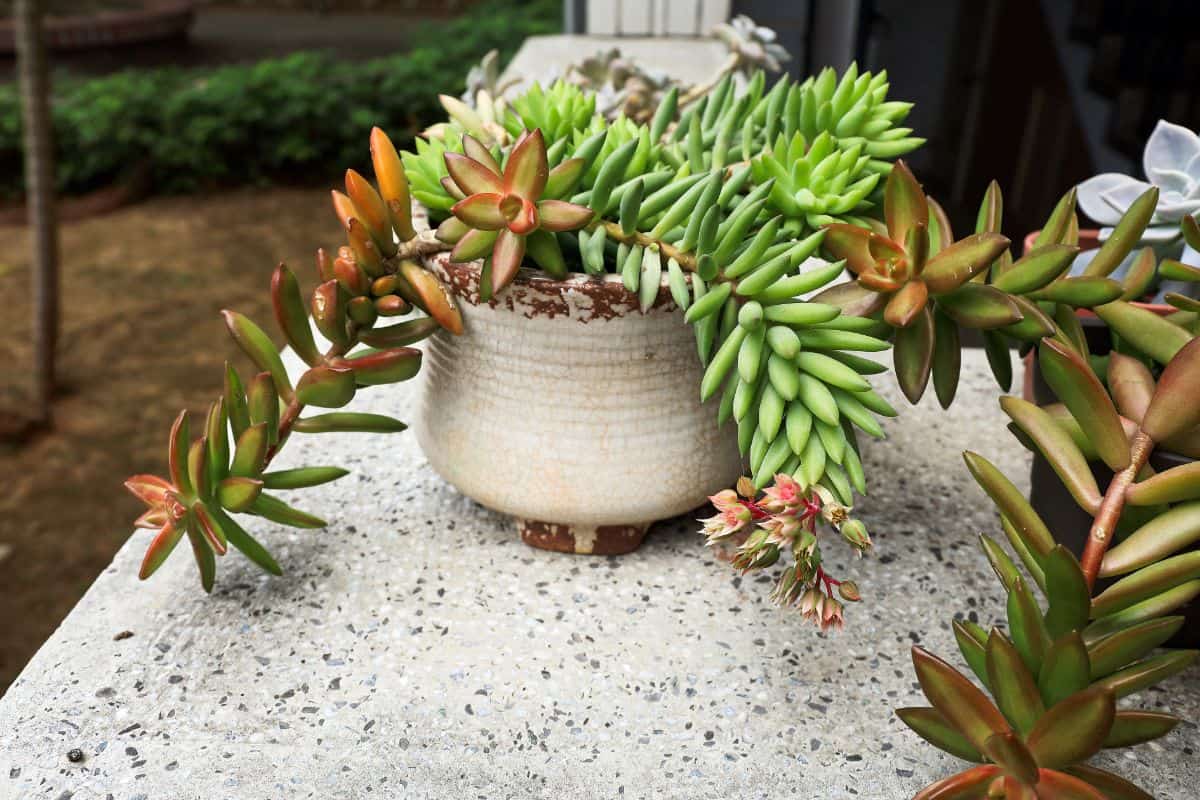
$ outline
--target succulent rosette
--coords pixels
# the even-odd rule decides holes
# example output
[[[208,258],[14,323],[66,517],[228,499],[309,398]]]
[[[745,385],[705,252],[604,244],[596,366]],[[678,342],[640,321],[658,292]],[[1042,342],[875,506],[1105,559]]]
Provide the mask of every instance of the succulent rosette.
[[[1147,180],[1143,181],[1121,173],[1104,173],[1091,178],[1078,185],[1078,201],[1080,209],[1102,227],[1101,238],[1106,239],[1124,214],[1139,197],[1154,186],[1160,191],[1151,222],[1143,234],[1143,240],[1149,242],[1164,242],[1178,239],[1181,218],[1200,216],[1200,135],[1182,126],[1160,119],[1143,150],[1143,170]]]
[[[534,251],[534,256],[541,266],[553,275],[565,278],[566,268],[554,233],[582,228],[593,218],[591,209],[555,198],[573,186],[583,169],[583,162],[571,158],[549,171],[545,144],[540,128],[525,134],[515,143],[503,169],[492,153],[471,136],[463,136],[464,154],[447,152],[444,157],[450,181],[462,198],[450,209],[455,219],[443,224],[438,231],[439,240],[455,243],[450,257],[457,262],[468,262],[490,254],[483,268],[492,293],[499,292],[514,280],[528,249]]]

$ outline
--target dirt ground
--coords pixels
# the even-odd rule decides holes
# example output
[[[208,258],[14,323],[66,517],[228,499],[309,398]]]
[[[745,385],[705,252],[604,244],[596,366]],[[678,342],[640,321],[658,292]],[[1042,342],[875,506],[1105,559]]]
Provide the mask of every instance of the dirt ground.
[[[0,442],[0,695],[61,621],[128,536],[139,505],[120,485],[125,476],[140,472],[164,472],[169,423],[183,406],[200,412],[220,389],[224,359],[236,357],[217,312],[234,307],[273,330],[268,291],[270,271],[280,259],[292,266],[306,285],[312,285],[314,248],[340,244],[325,189],[250,188],[214,194],[151,199],[135,206],[61,227],[62,325],[59,385],[53,429],[20,443]],[[0,415],[18,412],[30,389],[29,234],[25,228],[0,227],[0,298],[6,313],[0,317]]]

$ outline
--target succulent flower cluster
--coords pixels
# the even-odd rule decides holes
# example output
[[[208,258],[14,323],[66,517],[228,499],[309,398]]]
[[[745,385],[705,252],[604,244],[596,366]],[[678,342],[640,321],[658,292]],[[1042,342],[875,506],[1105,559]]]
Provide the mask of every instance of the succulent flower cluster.
[[[1061,544],[1015,486],[984,457],[967,452],[967,466],[999,510],[1001,525],[1016,560],[994,539],[981,535],[982,547],[1007,595],[1007,632],[958,619],[952,625],[963,658],[992,699],[950,665],[917,647],[912,652],[918,679],[931,707],[899,709],[901,719],[934,746],[979,765],[932,785],[918,795],[919,800],[948,797],[1150,798],[1145,792],[1116,775],[1084,763],[1103,748],[1128,747],[1163,736],[1180,721],[1169,713],[1121,708],[1118,701],[1186,669],[1200,653],[1192,650],[1155,653],[1184,622],[1172,613],[1200,594],[1200,552],[1187,549],[1200,535],[1194,521],[1200,494],[1200,473],[1192,463],[1155,474],[1146,465],[1154,447],[1200,433],[1200,408],[1194,400],[1200,387],[1200,340],[1176,336],[1157,351],[1156,360],[1165,364],[1157,381],[1146,362],[1115,352],[1107,358],[1107,387],[1091,367],[1087,352],[1056,339],[1044,339],[1039,356],[1042,372],[1064,405],[1043,409],[1012,396],[1000,401],[1021,441],[1048,460],[1079,506],[1094,518],[1081,562]],[[1103,461],[1115,475],[1103,492],[1099,489],[1090,461]],[[1097,594],[1092,589],[1097,577],[1117,579]],[[1034,596],[1035,588],[1047,598],[1044,609]],[[1110,546],[1118,531],[1125,537],[1114,547]]]
[[[804,617],[824,630],[843,627],[843,604],[834,596],[835,590],[842,600],[856,602],[861,598],[854,582],[836,580],[823,569],[818,536],[818,523],[825,522],[860,555],[871,549],[871,541],[862,522],[849,516],[850,509],[838,503],[829,490],[821,486],[807,489],[787,473],[779,473],[760,499],[751,481],[742,478],[737,490],[725,490],[709,498],[717,513],[703,522],[708,545],[712,546],[736,542],[737,546],[731,560],[734,567],[744,571],[769,567],[775,564],[783,551],[792,553],[793,563],[783,570],[771,598],[781,606],[798,608]]]
[[[148,508],[136,525],[157,530],[138,573],[144,579],[155,573],[186,533],[198,566],[202,587],[209,592],[215,580],[216,560],[232,545],[264,570],[277,575],[282,571],[272,554],[243,528],[234,515],[246,513],[298,528],[323,527],[324,520],[290,506],[272,492],[316,486],[344,476],[347,471],[329,465],[270,471],[272,460],[292,434],[356,431],[387,433],[405,430],[403,422],[381,415],[340,411],[304,416],[306,408],[340,409],[350,403],[360,388],[406,381],[420,369],[421,352],[408,346],[442,328],[456,334],[462,330],[461,318],[450,292],[417,261],[423,253],[442,248],[436,241],[415,236],[408,183],[399,156],[387,135],[376,128],[370,142],[378,189],[353,170],[346,174],[346,193],[333,192],[333,206],[350,242],[333,257],[318,249],[316,262],[320,282],[306,305],[294,273],[281,263],[272,274],[271,293],[277,325],[291,349],[309,366],[293,384],[278,350],[265,331],[245,316],[228,310],[222,313],[232,338],[260,371],[247,383],[227,364],[223,395],[211,404],[197,435],[193,438],[188,411],[181,412],[171,430],[168,450],[169,478],[138,474],[125,484]],[[395,324],[379,325],[380,320],[408,315],[416,308],[424,315]],[[313,331],[314,324],[329,346],[319,347]]]

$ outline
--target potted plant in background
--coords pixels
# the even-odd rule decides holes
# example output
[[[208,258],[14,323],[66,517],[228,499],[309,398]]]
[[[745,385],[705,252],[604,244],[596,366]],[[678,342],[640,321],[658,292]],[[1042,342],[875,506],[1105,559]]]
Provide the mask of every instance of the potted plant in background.
[[[982,547],[1007,595],[1008,632],[960,619],[952,623],[963,659],[993,699],[944,661],[918,647],[912,648],[917,677],[930,707],[898,709],[901,720],[936,747],[979,765],[931,785],[917,795],[918,800],[954,797],[1028,797],[1139,800],[1151,796],[1118,776],[1085,763],[1102,749],[1133,746],[1166,735],[1180,720],[1168,713],[1120,708],[1117,701],[1181,672],[1197,660],[1198,650],[1154,653],[1186,623],[1176,612],[1200,592],[1200,552],[1184,550],[1200,536],[1196,507],[1200,494],[1200,473],[1189,463],[1154,474],[1147,467],[1158,443],[1192,435],[1200,422],[1200,341],[1173,335],[1157,354],[1166,364],[1158,381],[1134,359],[1119,360],[1123,379],[1108,396],[1080,351],[1047,339],[1042,364],[1066,407],[1052,412],[1011,396],[1001,401],[1020,439],[1052,461],[1064,484],[1093,520],[1081,562],[1005,476],[981,455],[965,453],[969,469],[999,510],[1003,532],[1017,556],[1016,561],[992,538],[981,535]],[[1099,453],[1114,464],[1115,474],[1100,490],[1087,463]],[[1122,420],[1117,409],[1129,410],[1130,397],[1137,397],[1137,419]],[[1098,576],[1118,578],[1100,592],[1095,589]],[[1121,528],[1134,529],[1123,541],[1113,544]],[[1035,586],[1046,598],[1045,611],[1035,598]]]

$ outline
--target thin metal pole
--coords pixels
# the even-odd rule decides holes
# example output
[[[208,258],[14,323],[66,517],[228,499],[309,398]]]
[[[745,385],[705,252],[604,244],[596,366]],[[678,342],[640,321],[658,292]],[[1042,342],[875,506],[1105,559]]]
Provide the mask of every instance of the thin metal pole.
[[[33,353],[35,374],[34,405],[37,422],[49,422],[55,378],[59,312],[58,237],[55,198],[53,135],[49,112],[49,81],[41,15],[41,0],[15,0],[15,28],[24,136],[24,168],[28,222],[32,232],[32,291],[34,318]]]

